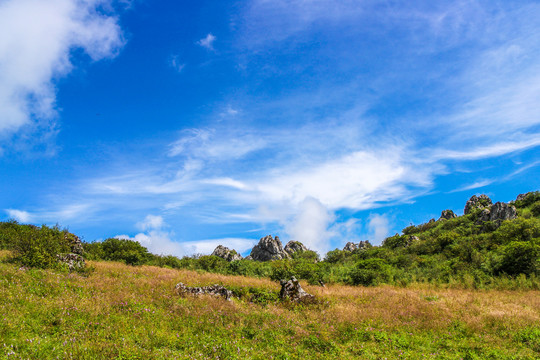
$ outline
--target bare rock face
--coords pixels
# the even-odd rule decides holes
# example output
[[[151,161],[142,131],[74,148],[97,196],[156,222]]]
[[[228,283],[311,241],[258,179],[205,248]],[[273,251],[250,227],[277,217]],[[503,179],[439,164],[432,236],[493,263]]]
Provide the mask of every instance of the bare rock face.
[[[175,290],[177,294],[184,296],[187,294],[190,294],[196,296],[203,295],[220,296],[225,298],[226,300],[231,301],[232,296],[232,292],[223,286],[218,284],[208,286],[198,287],[189,287],[181,282],[175,286]]]
[[[504,220],[511,220],[517,218],[517,211],[514,205],[501,202],[497,202],[489,208],[483,209],[478,218],[476,223],[480,225],[485,222],[490,221],[494,224],[495,228],[498,228]]]
[[[76,270],[84,268],[85,264],[85,260],[84,259],[81,255],[73,253],[68,253],[66,254],[58,254],[56,255],[56,259],[60,262],[64,264],[68,267],[70,271]]]
[[[291,256],[296,253],[300,252],[300,253],[308,250],[306,246],[304,246],[301,242],[292,240],[288,242],[284,248],[284,251],[287,253]]]
[[[490,220],[496,222],[500,225],[500,222],[507,220],[511,220],[517,218],[517,211],[515,207],[506,203],[501,202],[497,202],[491,207],[490,212]]]
[[[220,245],[218,245],[212,253],[211,255],[217,256],[230,262],[232,261],[241,260],[242,258],[243,257],[239,254],[233,249],[232,250],[224,246]]]
[[[482,209],[488,208],[492,205],[492,201],[491,200],[487,195],[483,194],[479,196],[474,195],[468,200],[465,206],[464,213],[466,215],[470,213],[471,213],[471,211],[475,209],[479,209],[484,210]]]
[[[64,238],[70,246],[71,253],[57,254],[56,259],[61,263],[67,265],[70,271],[81,269],[85,267],[85,261],[83,257],[84,251],[81,240],[78,236],[73,234],[66,231],[64,234]]]
[[[352,242],[347,242],[347,243],[343,249],[343,251],[347,251],[352,252],[358,249],[358,245]]]
[[[290,280],[281,280],[280,282],[281,286],[280,297],[283,300],[288,299],[294,302],[311,302],[315,300],[314,296],[308,293],[302,288],[297,279],[293,276]]]
[[[529,193],[520,194],[517,196],[516,201],[522,201],[526,199],[531,192],[527,192]]]
[[[259,261],[263,261],[278,260],[290,258],[290,255],[284,250],[281,241],[277,235],[274,239],[270,234],[268,236],[261,238],[258,244],[254,246],[249,256],[254,260]]]
[[[451,210],[443,210],[439,219],[439,220],[444,219],[449,220],[453,218],[455,218],[458,216]]]
[[[356,250],[364,250],[369,248],[373,246],[371,244],[368,239],[364,241],[361,241],[357,244],[356,244],[352,242],[348,242],[343,249],[343,251],[348,251],[352,252]]]

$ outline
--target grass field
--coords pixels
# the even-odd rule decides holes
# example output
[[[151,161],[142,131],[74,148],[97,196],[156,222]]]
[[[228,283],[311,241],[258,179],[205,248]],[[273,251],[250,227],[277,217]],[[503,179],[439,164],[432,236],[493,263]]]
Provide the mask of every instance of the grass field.
[[[305,289],[321,299],[320,305],[298,306],[264,299],[256,304],[240,298],[231,302],[211,297],[180,297],[174,293],[174,285],[180,281],[190,285],[223,284],[237,290],[252,289],[268,294],[276,294],[280,285],[269,280],[145,266],[133,267],[111,262],[89,262],[96,269],[88,277],[46,270],[21,270],[5,261],[8,252],[0,252],[0,357],[12,359],[263,359],[540,359],[540,291],[488,291],[442,288],[419,284],[403,288],[386,286],[368,288],[333,285],[323,288],[303,284]]]

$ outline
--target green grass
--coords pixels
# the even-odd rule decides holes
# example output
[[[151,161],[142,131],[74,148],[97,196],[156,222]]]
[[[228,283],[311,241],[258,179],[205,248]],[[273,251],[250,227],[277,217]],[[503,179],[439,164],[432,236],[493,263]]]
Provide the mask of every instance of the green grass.
[[[485,291],[432,287],[420,284],[403,288],[386,286],[364,288],[333,285],[323,288],[302,284],[322,301],[317,305],[301,306],[280,302],[274,297],[280,285],[269,280],[145,266],[133,267],[111,262],[90,262],[96,269],[86,277],[76,274],[41,269],[21,270],[13,264],[1,261],[0,269],[0,357],[10,359],[382,359],[536,359],[540,357],[540,293],[536,291]],[[190,285],[225,284],[241,297],[231,302],[211,297],[180,297],[174,293],[174,285],[180,281]]]

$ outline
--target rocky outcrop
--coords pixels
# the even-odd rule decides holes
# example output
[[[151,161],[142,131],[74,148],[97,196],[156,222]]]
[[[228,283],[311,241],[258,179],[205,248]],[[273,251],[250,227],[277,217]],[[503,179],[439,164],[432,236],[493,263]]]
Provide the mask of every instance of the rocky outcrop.
[[[346,251],[353,252],[356,250],[364,250],[369,248],[373,246],[371,244],[368,239],[364,241],[361,241],[357,244],[356,244],[352,242],[348,242],[343,249],[343,251]]]
[[[300,253],[308,250],[308,248],[298,241],[294,241],[292,240],[288,242],[284,248],[284,251],[290,255],[291,256],[296,253]]]
[[[253,260],[259,261],[263,261],[278,260],[290,258],[290,255],[284,250],[281,241],[277,235],[274,239],[270,234],[268,236],[261,238],[258,244],[254,246],[251,252],[249,257]]]
[[[56,255],[56,259],[61,263],[67,265],[68,269],[71,271],[78,270],[84,268],[85,264],[85,260],[84,259],[81,255],[73,253],[68,253],[66,254],[58,254]]]
[[[531,193],[532,195],[532,192],[527,192],[529,193],[520,194],[517,196],[516,201],[522,201],[526,199]]]
[[[358,245],[352,242],[347,242],[347,243],[343,249],[343,251],[347,251],[352,252],[358,249]]]
[[[61,263],[67,265],[70,271],[82,269],[85,265],[85,261],[83,257],[84,251],[80,238],[76,235],[65,231],[64,234],[64,238],[69,245],[71,253],[56,254],[56,259]]]
[[[198,287],[189,287],[181,282],[175,286],[175,290],[178,295],[184,296],[188,294],[196,296],[203,295],[209,295],[219,297],[223,297],[230,302],[233,295],[233,293],[222,285],[216,285],[218,284],[208,286]]]
[[[478,209],[482,210],[486,208],[488,208],[492,205],[492,201],[491,200],[487,195],[483,194],[478,196],[474,195],[468,200],[465,206],[464,210],[464,214],[467,215],[473,211],[474,209]]]
[[[502,221],[508,220],[512,220],[517,218],[517,211],[514,205],[501,202],[497,202],[489,208],[483,209],[481,213],[480,213],[476,222],[478,224],[483,224],[484,222],[491,221],[496,229],[501,225]]]
[[[294,302],[312,302],[316,299],[314,296],[308,293],[302,288],[297,279],[293,276],[290,280],[281,280],[280,282],[281,286],[280,297],[283,300],[288,299]]]
[[[439,220],[444,219],[449,220],[453,218],[455,218],[458,216],[451,210],[443,210],[439,219]]]
[[[498,222],[499,226],[501,222],[505,220],[511,220],[517,218],[517,212],[516,208],[512,205],[505,203],[501,202],[497,202],[491,207],[490,212],[490,221]]]
[[[230,262],[232,261],[241,260],[242,258],[243,257],[239,254],[233,249],[232,250],[224,246],[220,245],[218,245],[212,253],[211,255],[217,256]]]

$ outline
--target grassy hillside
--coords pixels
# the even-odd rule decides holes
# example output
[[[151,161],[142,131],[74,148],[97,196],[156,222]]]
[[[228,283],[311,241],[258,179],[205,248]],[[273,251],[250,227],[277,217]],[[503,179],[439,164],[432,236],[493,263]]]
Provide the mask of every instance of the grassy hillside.
[[[174,285],[180,281],[190,285],[221,283],[231,288],[238,294],[249,291],[270,294],[279,291],[279,284],[270,280],[146,266],[135,267],[115,262],[89,262],[96,269],[86,277],[73,273],[36,269],[22,270],[6,262],[8,251],[0,253],[0,331],[1,357],[17,359],[267,359],[367,359],[396,358],[419,359],[537,359],[540,355],[540,291],[487,291],[439,288],[429,285],[417,285],[406,288],[389,286],[359,287],[332,285],[323,288],[303,284],[306,290],[322,300],[319,305],[301,306],[275,301],[272,295],[254,304],[245,298],[230,301],[209,297],[180,297],[174,293]]]

